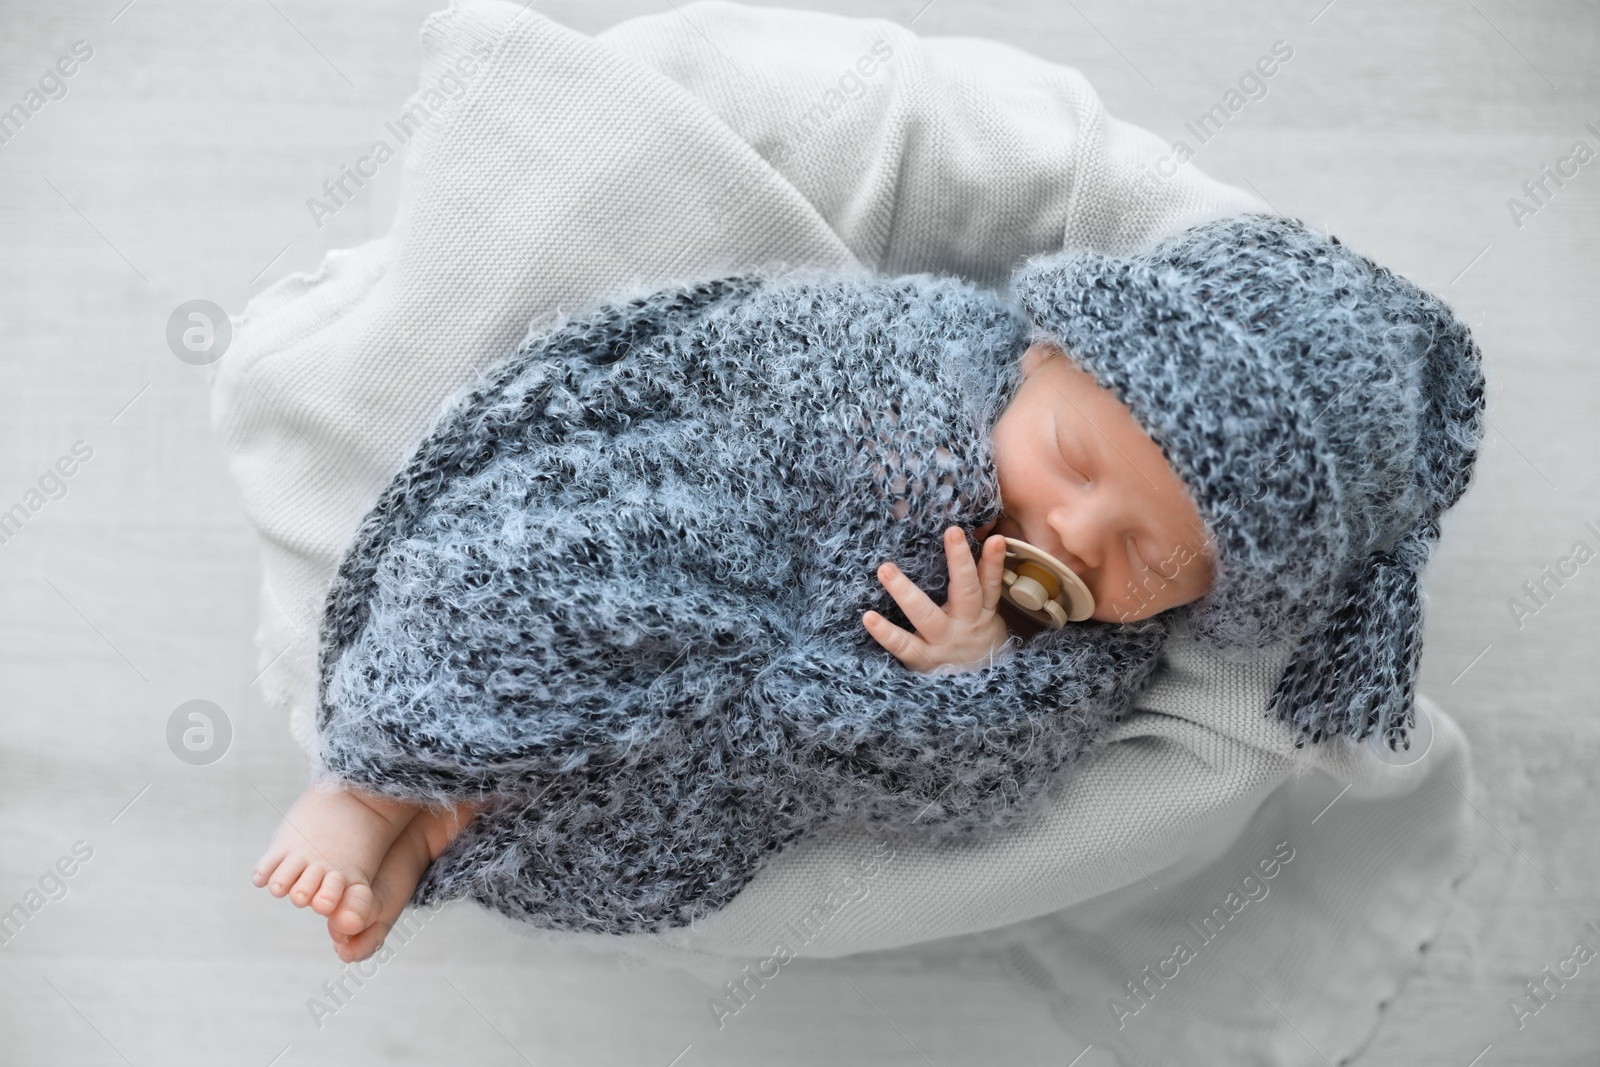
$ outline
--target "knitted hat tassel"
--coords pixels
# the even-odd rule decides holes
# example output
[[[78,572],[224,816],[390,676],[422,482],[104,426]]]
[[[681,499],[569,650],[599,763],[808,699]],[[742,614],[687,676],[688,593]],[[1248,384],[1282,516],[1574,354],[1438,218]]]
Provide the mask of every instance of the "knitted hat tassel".
[[[1377,731],[1391,748],[1410,748],[1407,732],[1412,724],[1415,680],[1422,644],[1422,593],[1419,573],[1440,533],[1436,520],[1419,523],[1388,550],[1367,555],[1349,572],[1324,624],[1303,639],[1268,704],[1282,718],[1300,727],[1299,744],[1341,734],[1359,742]]]

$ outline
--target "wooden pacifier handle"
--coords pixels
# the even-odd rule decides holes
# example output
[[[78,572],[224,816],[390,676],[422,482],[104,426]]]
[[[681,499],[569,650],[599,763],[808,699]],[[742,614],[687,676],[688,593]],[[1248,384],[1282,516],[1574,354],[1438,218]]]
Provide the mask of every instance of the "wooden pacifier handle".
[[[1054,629],[1059,629],[1068,621],[1081,621],[1090,617],[1095,609],[1093,595],[1081,579],[1063,563],[1029,543],[1005,537],[1006,555],[1002,586],[1002,596],[1030,617]]]

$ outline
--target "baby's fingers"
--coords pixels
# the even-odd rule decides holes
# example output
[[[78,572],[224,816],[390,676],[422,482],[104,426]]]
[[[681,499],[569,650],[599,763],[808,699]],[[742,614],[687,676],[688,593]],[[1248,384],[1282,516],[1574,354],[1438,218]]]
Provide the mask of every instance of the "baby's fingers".
[[[966,535],[959,526],[951,526],[944,533],[944,556],[950,565],[950,587],[943,604],[948,614],[964,622],[976,622],[984,609],[993,609],[1000,601],[1000,588],[996,584],[1004,568],[1005,550],[1000,551],[1000,568],[995,569],[991,555],[983,555],[984,567],[981,572],[973,559],[973,550],[966,548]],[[989,553],[989,544],[984,541],[984,550]]]
[[[920,639],[891,622],[877,612],[868,610],[863,616],[863,622],[870,635],[887,651],[909,669],[925,671],[933,665],[923,650],[925,644]]]
[[[983,602],[984,610],[990,612],[997,610],[1000,598],[1005,565],[1005,537],[998,535],[991,535],[983,544],[978,568],[979,578],[983,593]]]
[[[948,625],[948,616],[907,576],[893,563],[885,562],[879,568],[877,574],[881,583],[922,637],[937,643],[944,638]]]

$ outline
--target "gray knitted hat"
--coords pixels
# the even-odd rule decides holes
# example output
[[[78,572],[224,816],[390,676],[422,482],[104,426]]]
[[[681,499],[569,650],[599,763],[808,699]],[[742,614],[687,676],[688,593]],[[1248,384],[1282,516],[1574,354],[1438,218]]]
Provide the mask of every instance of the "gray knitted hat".
[[[1407,745],[1423,621],[1419,575],[1440,532],[1439,519],[1468,486],[1482,433],[1484,380],[1477,343],[1443,301],[1295,219],[1247,213],[1190,228],[1133,257],[1060,252],[1031,260],[1013,277],[1012,290],[1042,339],[1056,343],[1128,407],[1188,486],[1215,542],[1217,569],[1211,592],[1186,608],[1192,633],[1217,645],[1257,646],[1288,638],[1299,642],[1270,707],[1299,728],[1299,743],[1339,734],[1361,740],[1376,732],[1392,747]]]

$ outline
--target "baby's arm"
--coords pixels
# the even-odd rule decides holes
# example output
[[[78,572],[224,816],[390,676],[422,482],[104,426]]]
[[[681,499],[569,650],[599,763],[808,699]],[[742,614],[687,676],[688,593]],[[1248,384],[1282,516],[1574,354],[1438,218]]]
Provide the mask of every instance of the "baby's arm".
[[[954,673],[978,668],[1006,644],[1008,631],[998,608],[1005,555],[1005,538],[996,534],[985,540],[979,563],[975,565],[961,528],[953,525],[945,531],[944,540],[949,571],[948,596],[945,608],[940,608],[892,562],[884,562],[878,569],[879,580],[917,630],[914,635],[874,611],[866,611],[862,621],[873,638],[908,668],[919,672]]]

